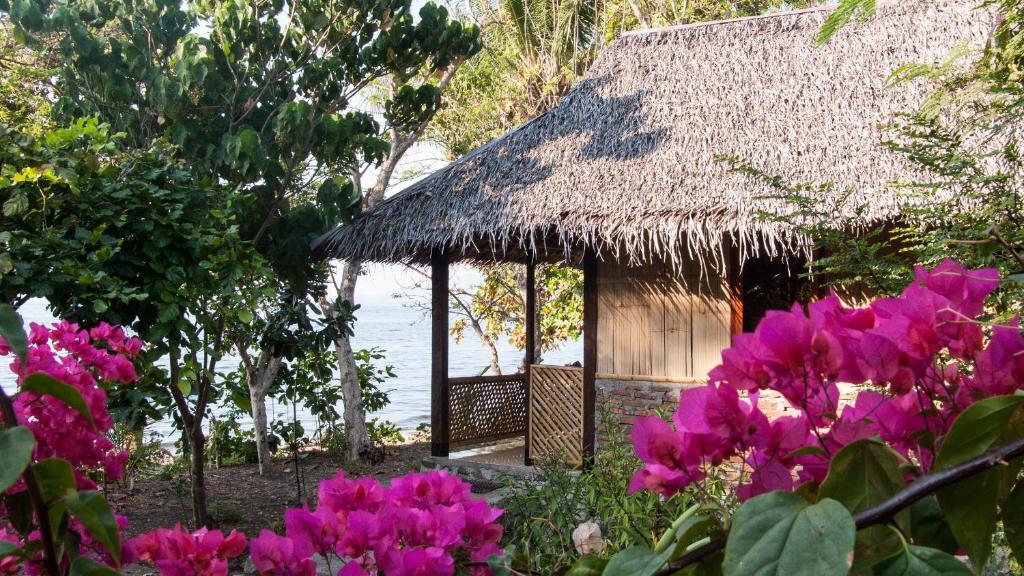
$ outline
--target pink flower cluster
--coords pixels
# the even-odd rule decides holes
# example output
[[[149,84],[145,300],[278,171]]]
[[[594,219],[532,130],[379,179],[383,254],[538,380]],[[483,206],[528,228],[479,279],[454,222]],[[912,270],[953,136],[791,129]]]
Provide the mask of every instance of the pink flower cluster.
[[[64,402],[51,396],[25,391],[18,392],[14,401],[18,423],[30,429],[37,440],[34,460],[56,457],[68,460],[78,473],[79,489],[95,488],[84,472],[92,470],[102,470],[108,479],[121,478],[126,455],[116,451],[107,434],[113,428],[113,421],[106,407],[107,394],[97,381],[131,383],[138,378],[132,362],[143,345],[139,339],[127,337],[121,328],[104,323],[87,331],[72,323],[61,321],[53,324],[50,328],[34,323],[30,327],[28,352],[24,364],[15,358],[10,367],[18,376],[19,385],[27,376],[38,373],[46,374],[77,389],[87,404],[95,425]],[[7,343],[0,337],[0,355],[9,355],[11,351]]]
[[[226,538],[221,531],[202,528],[190,534],[180,524],[171,529],[158,529],[152,532],[138,536],[128,541],[125,546],[125,563],[144,562],[156,567],[162,576],[226,576],[228,572],[228,561],[241,555],[247,545],[245,535],[233,530]]]
[[[311,556],[318,553],[329,565],[338,561],[341,576],[384,574],[391,576],[448,576],[454,573],[457,561],[485,562],[489,556],[502,553],[497,544],[503,529],[496,521],[503,512],[471,496],[469,485],[454,476],[441,472],[413,473],[394,479],[388,488],[371,478],[348,479],[343,472],[319,485],[317,510],[291,509],[285,512],[286,536],[280,536],[265,529],[249,544],[253,564],[261,575],[288,576],[312,576],[317,570]]]
[[[63,320],[48,327],[33,323],[28,336],[29,344],[25,361],[15,358],[10,366],[20,386],[28,376],[41,373],[74,387],[85,402],[94,423],[62,401],[49,395],[21,390],[13,398],[17,422],[32,431],[36,441],[32,460],[59,458],[67,460],[74,468],[78,489],[95,489],[95,483],[89,477],[89,472],[102,471],[109,480],[121,477],[126,454],[117,451],[108,436],[114,422],[106,407],[107,394],[98,381],[130,383],[138,379],[132,361],[142,347],[140,339],[127,337],[121,328],[104,323],[88,331]],[[77,519],[72,516],[69,528],[80,535],[80,553],[108,565],[114,565],[113,559],[103,546],[94,541]],[[22,569],[29,575],[44,573],[40,552],[22,565],[14,555],[0,559],[0,574],[15,573]],[[38,531],[29,533],[24,539],[0,527],[0,539],[11,541],[23,548],[34,545],[38,551]],[[0,338],[0,356],[11,355],[11,350],[7,342]],[[14,494],[25,489],[21,481],[7,490]],[[122,530],[127,522],[122,516],[115,516]]]
[[[980,398],[1011,393],[1024,387],[1024,339],[1017,324],[993,328],[988,340],[978,319],[984,312],[984,299],[1000,284],[997,271],[990,269],[968,271],[948,259],[930,272],[918,268],[915,279],[899,297],[878,299],[865,308],[845,308],[835,294],[810,304],[806,312],[797,304],[789,311],[769,311],[753,333],[737,335],[731,347],[722,353],[722,364],[711,371],[708,385],[683,392],[672,426],[657,417],[639,418],[632,431],[634,446],[645,466],[633,476],[632,490],[647,489],[669,496],[704,478],[707,468],[729,459],[741,459],[749,475],[737,492],[742,499],[773,490],[792,490],[797,482],[822,481],[832,454],[852,441],[878,436],[927,473],[942,438],[957,415]],[[798,414],[769,420],[757,405],[762,390],[777,391]],[[838,384],[872,384],[876,390],[860,390],[853,403],[840,408]]]

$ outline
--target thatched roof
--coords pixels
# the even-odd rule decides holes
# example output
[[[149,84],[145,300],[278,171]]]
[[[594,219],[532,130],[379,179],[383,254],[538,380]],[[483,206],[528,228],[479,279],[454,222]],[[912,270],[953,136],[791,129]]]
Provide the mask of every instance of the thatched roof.
[[[867,23],[847,27],[822,48],[813,42],[829,10],[817,9],[625,34],[605,49],[582,82],[572,89],[555,109],[494,140],[395,195],[347,226],[338,228],[321,239],[320,246],[335,257],[380,261],[425,261],[433,249],[447,248],[455,259],[520,260],[527,246],[545,259],[564,258],[585,244],[633,261],[646,261],[653,255],[678,262],[686,251],[721,263],[724,245],[739,245],[742,254],[792,250],[798,240],[789,226],[764,220],[763,214],[787,209],[764,180],[736,171],[720,157],[736,155],[764,172],[798,182],[834,183],[836,221],[859,225],[898,215],[900,200],[887,184],[910,176],[899,158],[881,148],[882,125],[915,108],[929,88],[924,82],[886,86],[890,73],[908,62],[941,62],[961,40],[981,47],[995,25],[990,12],[975,11],[977,0],[905,0],[893,3],[880,2],[877,15]]]

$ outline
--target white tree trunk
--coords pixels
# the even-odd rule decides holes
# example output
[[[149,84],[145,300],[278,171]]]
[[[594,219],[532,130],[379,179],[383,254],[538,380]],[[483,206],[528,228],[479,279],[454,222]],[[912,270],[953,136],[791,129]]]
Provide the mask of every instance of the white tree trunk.
[[[282,363],[282,358],[274,356],[267,358],[268,352],[263,352],[255,373],[249,376],[249,389],[260,475],[267,475],[271,470],[272,464],[268,436],[269,426],[266,405],[266,397],[272,384],[276,377]]]
[[[366,425],[366,418],[351,341],[346,334],[342,334],[335,341],[340,383],[344,406],[343,416],[346,430],[347,458],[351,461],[359,460],[370,451],[371,445]],[[361,267],[361,262],[346,262],[342,275],[338,296],[339,301],[353,302],[356,281]]]

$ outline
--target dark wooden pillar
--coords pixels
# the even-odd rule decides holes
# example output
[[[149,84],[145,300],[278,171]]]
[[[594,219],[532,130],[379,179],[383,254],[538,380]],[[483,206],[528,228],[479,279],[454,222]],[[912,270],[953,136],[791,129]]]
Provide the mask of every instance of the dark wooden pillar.
[[[447,253],[442,250],[435,250],[431,255],[432,347],[431,391],[431,455],[437,457],[447,457],[449,453],[450,423],[450,397],[448,381],[449,305],[448,294],[449,272],[449,261]]]
[[[584,321],[583,346],[583,456],[585,466],[592,464],[595,451],[595,413],[596,391],[598,300],[598,260],[596,252],[588,247],[584,252],[583,267],[584,282],[583,295]]]
[[[524,464],[528,466],[532,465],[532,459],[529,453],[531,416],[530,411],[530,401],[531,367],[536,361],[536,329],[537,323],[535,261],[534,254],[530,250],[527,257],[525,287],[525,315],[524,319],[525,339],[525,352],[524,356],[526,400],[526,427],[524,457]]]
[[[731,245],[728,249],[728,263],[727,278],[730,302],[730,320],[731,334],[734,336],[743,332],[744,328],[743,310],[744,292],[744,286],[738,247]]]

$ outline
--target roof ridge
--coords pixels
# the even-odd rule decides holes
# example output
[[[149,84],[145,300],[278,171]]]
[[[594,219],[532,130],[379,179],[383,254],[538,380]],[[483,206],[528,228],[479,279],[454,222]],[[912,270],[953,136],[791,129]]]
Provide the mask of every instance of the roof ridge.
[[[669,33],[684,30],[717,26],[781,17],[792,17],[812,13],[836,10],[836,5],[825,5],[808,8],[784,10],[770,13],[724,19],[689,23],[654,28],[650,28],[626,31],[620,34],[619,38]]]

